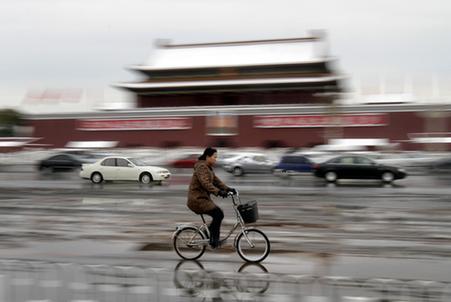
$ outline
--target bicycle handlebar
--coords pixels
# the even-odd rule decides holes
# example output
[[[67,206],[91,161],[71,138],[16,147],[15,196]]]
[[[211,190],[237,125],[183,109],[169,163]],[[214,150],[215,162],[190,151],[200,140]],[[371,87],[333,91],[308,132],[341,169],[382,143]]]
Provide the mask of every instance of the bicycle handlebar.
[[[227,192],[227,196],[231,197],[232,196],[237,196],[238,198],[239,194],[238,190],[235,189],[236,193],[235,194],[232,192],[231,191]]]

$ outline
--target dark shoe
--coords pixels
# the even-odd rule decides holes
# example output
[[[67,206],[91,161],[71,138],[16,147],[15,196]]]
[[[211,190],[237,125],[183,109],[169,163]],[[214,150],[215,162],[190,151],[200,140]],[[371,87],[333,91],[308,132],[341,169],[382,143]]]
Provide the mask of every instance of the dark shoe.
[[[222,240],[210,242],[210,246],[212,249],[216,249],[221,247],[222,246],[226,243],[226,239],[224,239]]]
[[[216,249],[219,245],[219,241],[217,240],[210,240],[209,244],[212,249]]]

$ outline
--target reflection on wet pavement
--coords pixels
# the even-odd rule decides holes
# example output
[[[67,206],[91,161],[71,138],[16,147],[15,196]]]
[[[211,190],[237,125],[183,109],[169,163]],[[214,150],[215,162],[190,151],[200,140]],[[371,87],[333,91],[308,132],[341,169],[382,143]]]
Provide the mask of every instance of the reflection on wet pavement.
[[[451,301],[451,283],[423,280],[376,278],[354,278],[342,276],[305,275],[293,274],[276,274],[269,272],[263,265],[251,264],[242,265],[234,272],[228,272],[205,269],[203,262],[178,262],[173,269],[159,269],[141,266],[118,266],[39,262],[11,261],[0,261],[0,301],[45,301],[49,302],[78,301],[108,302],[115,301],[276,301],[321,301],[325,302],[340,301],[346,302],[357,301],[382,301],[386,302],[405,301],[433,301],[440,302]]]
[[[215,298],[219,301],[240,301],[246,296],[246,300],[253,299],[257,296],[263,296],[270,286],[271,279],[266,268],[260,264],[246,263],[241,266],[236,273],[229,273],[209,271],[205,270],[202,264],[196,261],[181,261],[176,266],[174,272],[174,284],[177,290],[177,295],[184,297],[209,298]]]

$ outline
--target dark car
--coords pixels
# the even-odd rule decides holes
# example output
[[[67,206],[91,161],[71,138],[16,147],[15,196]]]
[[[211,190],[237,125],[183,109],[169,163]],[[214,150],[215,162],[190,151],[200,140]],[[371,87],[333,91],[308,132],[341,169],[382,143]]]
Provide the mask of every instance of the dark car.
[[[451,175],[451,158],[445,158],[434,161],[431,165],[430,163],[430,171],[435,174],[447,174]]]
[[[339,156],[317,165],[315,165],[314,175],[324,179],[329,182],[334,182],[339,179],[379,179],[386,183],[390,183],[395,180],[404,178],[408,175],[403,169],[393,166],[383,165],[363,156],[352,156],[349,155],[345,156]]]
[[[291,175],[289,174],[312,172],[314,164],[310,159],[305,156],[301,155],[287,155],[282,157],[280,161],[274,168],[273,173],[285,175],[283,174]]]
[[[49,157],[40,161],[37,166],[38,169],[43,172],[48,171],[71,171],[80,168],[82,164],[90,162],[90,160],[84,158],[76,155],[70,154],[58,154]]]

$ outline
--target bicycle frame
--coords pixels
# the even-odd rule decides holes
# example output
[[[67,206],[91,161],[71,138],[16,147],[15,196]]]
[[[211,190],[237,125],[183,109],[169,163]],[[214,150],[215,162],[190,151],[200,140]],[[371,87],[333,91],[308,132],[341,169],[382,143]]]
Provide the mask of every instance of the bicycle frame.
[[[238,209],[238,207],[241,203],[238,191],[236,194],[228,193],[228,196],[232,198],[232,203],[236,218],[236,222],[225,237],[222,240],[226,240],[233,234],[236,229],[241,228],[241,232],[250,246],[253,247],[255,246],[248,237],[246,232],[244,232],[250,228],[247,228],[243,219]],[[177,233],[178,230],[187,227],[193,227],[207,235],[207,238],[203,240],[199,240],[196,242],[204,245],[208,244],[210,236],[210,232],[206,223],[205,219],[201,215],[203,222],[200,226],[193,224],[184,224],[176,226],[176,231],[173,236]],[[238,237],[239,233],[235,237],[234,242],[234,246],[236,246],[236,241]]]

